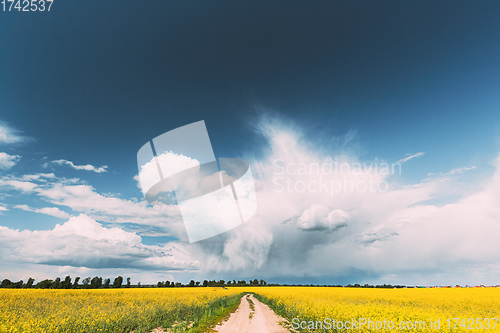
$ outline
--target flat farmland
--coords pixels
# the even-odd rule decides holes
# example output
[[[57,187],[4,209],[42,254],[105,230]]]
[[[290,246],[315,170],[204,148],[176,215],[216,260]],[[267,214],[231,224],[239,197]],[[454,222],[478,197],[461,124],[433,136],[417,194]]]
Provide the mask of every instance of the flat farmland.
[[[253,292],[258,300],[269,305],[276,313],[289,321],[290,327],[302,325],[299,331],[324,332],[344,331],[359,332],[392,332],[396,331],[427,332],[500,332],[500,322],[497,322],[500,317],[500,288],[418,288],[396,289],[366,288],[298,287],[245,288],[246,292]],[[314,323],[314,329],[311,329],[310,323]],[[394,324],[392,330],[390,322]]]
[[[500,304],[500,288],[418,288],[396,289],[316,287],[230,287],[226,288],[198,287],[194,288],[147,288],[80,290],[0,289],[0,332],[150,332],[160,327],[169,332],[212,332],[216,324],[228,319],[228,315],[236,310],[243,294],[250,294],[286,320],[282,323],[284,330],[307,332],[393,332],[399,330],[413,332],[500,332],[499,314]],[[248,316],[248,327],[252,328],[252,316]]]
[[[174,327],[171,331],[184,331],[187,327],[191,332],[203,331],[226,312],[239,304],[240,299],[239,290],[226,290],[219,288],[122,288],[118,289],[76,290],[12,289],[0,289],[0,332],[42,332],[46,333],[65,332],[148,332],[157,327]]]

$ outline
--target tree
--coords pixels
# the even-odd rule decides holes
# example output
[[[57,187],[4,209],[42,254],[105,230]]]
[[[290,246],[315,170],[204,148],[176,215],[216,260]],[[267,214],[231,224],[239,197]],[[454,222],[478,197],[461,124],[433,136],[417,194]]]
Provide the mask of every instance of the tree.
[[[71,282],[71,278],[70,276],[66,276],[64,281],[61,284],[61,288],[64,289],[70,289],[72,286]]]
[[[119,276],[118,277],[114,279],[113,286],[115,288],[121,288],[123,281],[123,277]]]
[[[164,283],[160,281],[157,283],[157,287],[162,288],[160,287],[164,287]]]
[[[38,283],[37,282],[36,288],[45,289],[51,288],[52,284],[53,281],[51,280],[48,279],[41,281]]]
[[[80,279],[80,277],[76,277],[74,282],[73,284],[73,288],[77,289],[76,288],[78,287],[78,283]]]
[[[28,280],[27,285],[26,283],[26,288],[32,288],[32,286],[35,280],[34,279],[30,277]]]
[[[97,289],[101,287],[102,283],[102,277],[101,277],[95,276],[97,277],[92,278],[90,285],[90,288],[95,289]]]
[[[200,285],[200,281],[196,281],[196,286],[198,287]]]
[[[206,287],[208,287],[208,281],[206,280],[203,281],[203,286]]]
[[[191,280],[189,284],[189,287],[194,287],[195,285],[195,281],[193,280]]]
[[[104,288],[109,288],[110,283],[110,279],[108,278],[107,278],[104,283]]]
[[[83,282],[83,287],[86,289],[88,289],[90,286],[91,279],[92,278],[88,277],[84,279],[83,278],[82,284]]]
[[[52,289],[57,289],[61,288],[61,280],[58,276],[55,281],[52,284]]]
[[[127,285],[126,283],[127,288],[130,288],[131,284],[130,279],[131,281],[130,277],[127,277]]]
[[[9,279],[4,279],[0,285],[1,288],[5,288],[9,287],[12,283]]]

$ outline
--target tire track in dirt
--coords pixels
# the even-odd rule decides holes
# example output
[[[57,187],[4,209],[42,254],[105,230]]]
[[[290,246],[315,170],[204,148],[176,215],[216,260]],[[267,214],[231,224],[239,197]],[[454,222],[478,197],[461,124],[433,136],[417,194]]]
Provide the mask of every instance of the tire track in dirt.
[[[290,333],[290,331],[278,324],[285,319],[278,316],[266,305],[259,301],[251,294],[242,297],[241,302],[237,310],[233,313],[227,321],[213,328],[216,332],[223,333]],[[253,312],[247,298],[252,301],[255,309]]]

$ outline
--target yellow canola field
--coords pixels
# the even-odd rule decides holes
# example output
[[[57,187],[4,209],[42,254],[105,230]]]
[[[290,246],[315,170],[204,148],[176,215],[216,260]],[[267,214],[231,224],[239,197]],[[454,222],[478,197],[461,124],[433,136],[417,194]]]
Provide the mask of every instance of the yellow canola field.
[[[500,332],[500,288],[419,288],[397,289],[353,288],[311,287],[255,287],[251,288],[241,288],[242,291],[252,292],[263,297],[258,298],[271,305],[274,310],[289,321],[291,326],[295,323],[295,328],[302,323],[302,328],[297,330],[307,332],[310,324],[314,321],[316,332],[334,332],[333,327],[328,330],[328,322],[332,325],[332,319],[336,320],[335,324],[344,327],[338,332],[419,332]],[[366,323],[360,327],[360,318],[362,324],[364,318],[367,324],[369,319],[372,323],[368,329]],[[345,326],[352,326],[353,321],[357,323],[354,328],[346,330]],[[394,322],[394,329],[389,329],[390,321]],[[316,320],[323,324],[316,324]],[[400,329],[399,322],[403,322]],[[330,319],[325,322],[326,317]],[[342,325],[336,322],[341,321]],[[431,320],[433,324],[431,329]]]
[[[213,315],[212,311],[218,311],[234,304],[240,298],[234,297],[240,291],[218,288],[125,288],[127,289],[69,290],[21,289],[0,289],[0,333],[13,332],[41,332],[45,333],[66,332],[131,332],[148,332],[157,327],[169,327],[176,322],[179,330],[183,324],[202,322]]]
[[[129,289],[73,290],[0,289],[0,332],[132,332],[149,332],[156,327],[171,327],[175,322],[179,331],[189,323],[200,323],[214,317],[214,313],[235,305],[239,299],[239,294],[245,292],[253,293],[282,316],[289,320],[289,326],[303,332],[334,332],[335,325],[328,329],[328,325],[358,323],[354,329],[342,327],[339,332],[500,332],[500,324],[494,320],[500,317],[500,288],[444,289],[380,289],[313,287],[264,287],[208,288],[151,288]],[[315,329],[310,329],[311,322],[316,325]],[[390,329],[389,322],[394,323],[394,328]],[[366,324],[360,325],[364,317]],[[402,321],[405,327],[398,326]]]

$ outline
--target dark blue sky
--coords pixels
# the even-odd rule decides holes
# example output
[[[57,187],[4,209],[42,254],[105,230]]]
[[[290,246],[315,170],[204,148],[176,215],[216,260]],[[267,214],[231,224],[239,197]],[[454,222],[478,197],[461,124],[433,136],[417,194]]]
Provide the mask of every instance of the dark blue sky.
[[[478,141],[488,146],[492,135],[497,132],[500,79],[499,55],[500,5],[493,1],[474,2],[468,1],[275,1],[214,1],[154,1],[147,4],[119,1],[56,2],[49,13],[1,13],[0,92],[0,113],[2,119],[41,141],[34,149],[76,161],[84,156],[96,164],[111,164],[119,170],[145,141],[168,130],[205,118],[217,154],[234,154],[247,141],[249,117],[259,105],[306,123],[313,131],[324,130],[330,135],[342,135],[350,129],[357,130],[371,154],[394,158],[410,151],[431,150],[431,143],[444,151],[449,142],[454,142],[468,153],[477,149]]]
[[[263,112],[300,125],[308,139],[328,148],[328,141],[354,130],[361,160],[381,159],[394,162],[409,154],[425,152],[419,163],[405,165],[405,181],[421,180],[429,174],[475,165],[486,168],[500,150],[500,3],[496,1],[332,1],[159,1],[137,2],[110,0],[77,2],[55,0],[50,12],[0,12],[0,120],[31,139],[2,149],[7,153],[21,155],[23,162],[8,171],[18,175],[39,172],[42,161],[65,159],[80,165],[108,166],[108,173],[89,173],[85,179],[101,193],[119,193],[125,198],[143,199],[132,177],[137,173],[136,153],[145,142],[167,131],[200,120],[205,120],[216,156],[236,156],[250,152],[258,155],[265,143],[252,127]],[[20,216],[12,210],[2,217],[11,223]],[[48,221],[44,226],[53,226],[52,217],[42,217]]]

